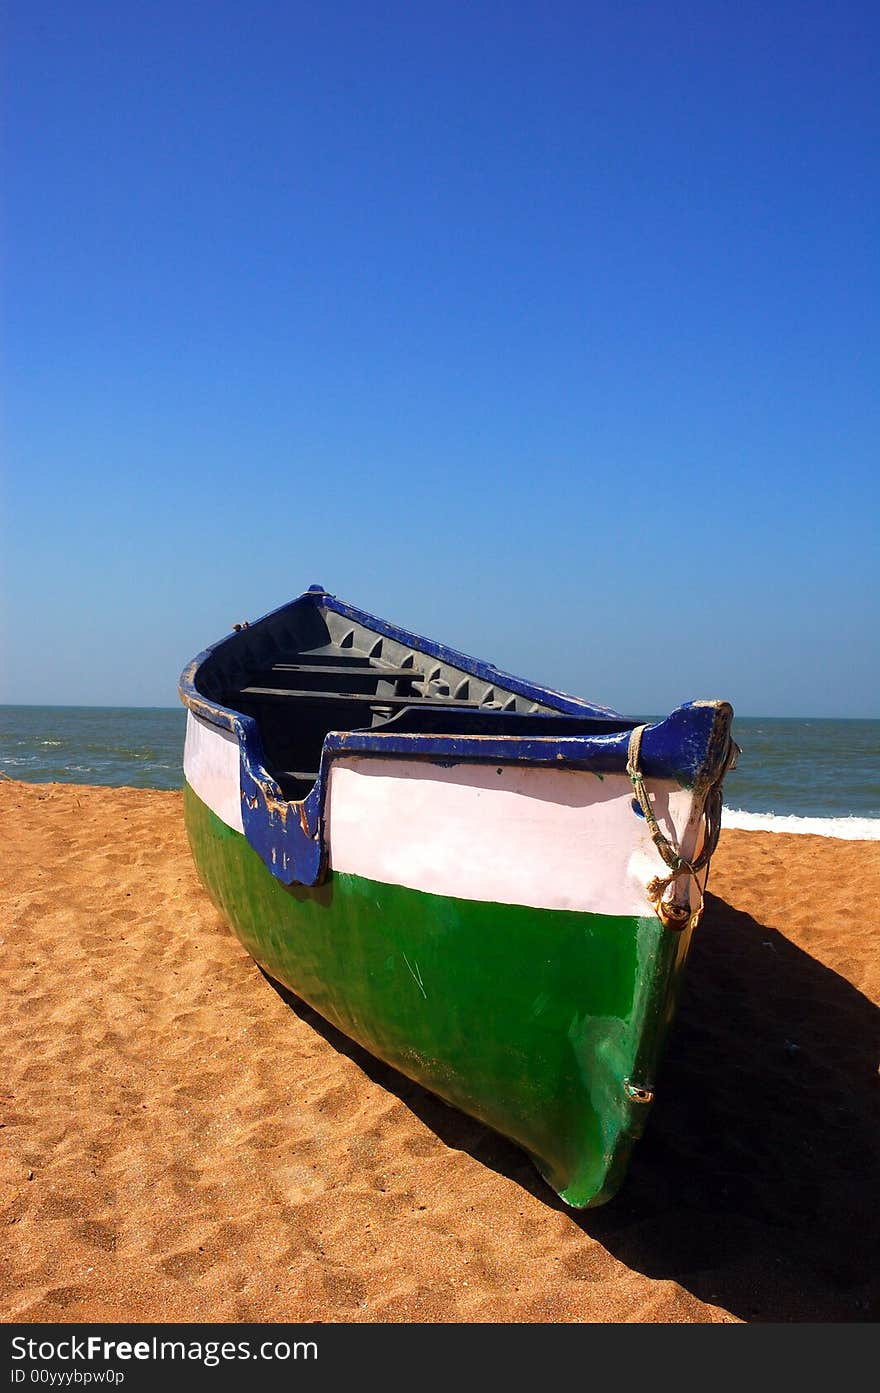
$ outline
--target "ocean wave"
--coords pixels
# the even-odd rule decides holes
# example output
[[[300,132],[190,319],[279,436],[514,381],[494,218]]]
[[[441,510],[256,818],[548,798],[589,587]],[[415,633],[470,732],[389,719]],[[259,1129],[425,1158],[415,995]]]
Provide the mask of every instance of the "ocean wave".
[[[880,818],[850,816],[840,817],[811,817],[795,815],[778,815],[774,813],[757,813],[725,807],[722,814],[722,827],[746,830],[818,835],[824,837],[848,840],[880,840]]]

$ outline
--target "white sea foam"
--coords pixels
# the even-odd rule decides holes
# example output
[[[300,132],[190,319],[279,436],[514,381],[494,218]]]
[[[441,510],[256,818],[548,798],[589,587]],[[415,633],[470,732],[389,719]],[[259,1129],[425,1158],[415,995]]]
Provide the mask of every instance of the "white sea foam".
[[[844,817],[809,817],[793,815],[777,815],[773,813],[757,813],[724,807],[722,814],[722,828],[815,835],[846,840],[880,840],[880,818],[848,816]]]

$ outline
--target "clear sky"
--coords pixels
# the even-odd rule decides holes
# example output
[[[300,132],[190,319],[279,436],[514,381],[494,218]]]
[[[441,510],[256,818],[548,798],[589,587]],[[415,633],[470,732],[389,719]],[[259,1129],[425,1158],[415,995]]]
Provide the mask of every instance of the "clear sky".
[[[3,236],[2,702],[174,705],[179,669],[206,644],[318,582],[355,604],[519,673],[630,712],[660,712],[690,698],[726,696],[741,715],[880,715],[878,530],[880,10],[875,0],[507,1],[125,2],[10,0],[5,27],[6,189]]]

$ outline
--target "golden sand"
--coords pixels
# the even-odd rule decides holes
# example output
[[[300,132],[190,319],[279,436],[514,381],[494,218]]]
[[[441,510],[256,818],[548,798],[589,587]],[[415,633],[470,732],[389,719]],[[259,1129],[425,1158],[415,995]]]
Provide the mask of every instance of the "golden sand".
[[[218,917],[197,878],[185,840],[180,793],[0,782],[0,966],[3,1006],[0,1052],[0,1320],[11,1321],[725,1322],[877,1320],[878,1174],[877,1084],[879,844],[725,830],[715,857],[706,917],[698,931],[649,1126],[618,1199],[594,1212],[567,1211],[517,1148],[377,1062],[264,977]]]

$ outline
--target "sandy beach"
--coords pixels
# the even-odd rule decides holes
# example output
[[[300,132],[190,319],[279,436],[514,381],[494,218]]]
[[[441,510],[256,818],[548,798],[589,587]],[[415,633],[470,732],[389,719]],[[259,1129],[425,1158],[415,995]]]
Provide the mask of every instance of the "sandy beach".
[[[0,1320],[9,1321],[645,1322],[861,1321],[878,1319],[877,1110],[880,844],[725,829],[713,863],[706,918],[698,931],[650,1122],[617,1200],[589,1213],[566,1210],[517,1148],[374,1060],[262,975],[214,910],[196,875],[184,833],[180,793],[0,781],[0,961],[4,1006],[0,1046]]]

